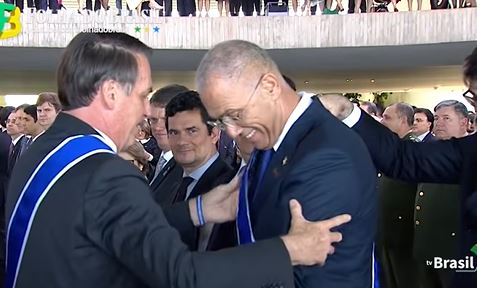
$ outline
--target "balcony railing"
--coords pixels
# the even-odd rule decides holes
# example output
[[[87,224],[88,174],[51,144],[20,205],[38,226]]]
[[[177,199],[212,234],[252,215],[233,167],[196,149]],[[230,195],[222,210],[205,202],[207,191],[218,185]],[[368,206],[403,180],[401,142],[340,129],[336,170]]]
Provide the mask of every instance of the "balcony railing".
[[[30,13],[26,11],[21,16],[22,31],[17,37],[0,40],[0,46],[25,47],[65,47],[75,34],[81,31],[98,31],[111,30],[125,32],[138,38],[155,49],[207,49],[216,43],[230,39],[242,39],[252,41],[268,49],[377,46],[426,44],[468,41],[477,41],[477,8],[465,8],[467,9],[390,13],[355,14],[343,15],[246,17],[169,17],[118,16],[113,13],[82,15],[75,11],[56,14]]]

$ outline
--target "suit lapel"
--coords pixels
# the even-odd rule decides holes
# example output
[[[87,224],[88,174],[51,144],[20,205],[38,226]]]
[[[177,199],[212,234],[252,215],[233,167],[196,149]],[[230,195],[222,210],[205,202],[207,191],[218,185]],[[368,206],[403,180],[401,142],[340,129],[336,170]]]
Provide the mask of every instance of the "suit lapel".
[[[215,186],[214,184],[218,178],[220,178],[222,172],[226,166],[226,165],[221,158],[222,157],[218,157],[210,166],[201,177],[190,194],[189,198],[197,197],[200,194],[206,193],[210,190]]]
[[[173,158],[171,159],[170,159],[159,173],[159,174],[150,185],[152,190],[154,190],[161,184],[164,179],[168,174],[174,167],[176,164],[175,160]]]
[[[312,129],[317,125],[319,125],[319,120],[322,107],[321,104],[315,103],[319,100],[315,100],[310,105],[292,126],[285,137],[279,148],[275,153],[265,173],[262,183],[256,192],[255,198],[251,206],[253,212],[258,211],[269,199],[272,204],[274,198],[278,197],[279,187],[294,159],[294,153],[300,143],[309,132]],[[255,218],[256,213],[252,213],[251,217],[253,223]]]

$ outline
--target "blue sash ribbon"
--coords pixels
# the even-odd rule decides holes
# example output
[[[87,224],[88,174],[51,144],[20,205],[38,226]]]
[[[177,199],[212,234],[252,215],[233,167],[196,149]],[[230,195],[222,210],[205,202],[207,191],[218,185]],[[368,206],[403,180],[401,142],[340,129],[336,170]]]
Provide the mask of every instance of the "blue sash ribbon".
[[[238,239],[239,245],[251,243],[255,242],[255,241],[251,225],[248,200],[249,176],[251,164],[253,162],[256,153],[253,153],[248,164],[245,166],[245,170],[241,177],[241,180],[239,192],[238,207],[236,220],[237,232]]]
[[[68,170],[81,161],[92,155],[99,153],[114,153],[111,147],[104,143],[100,136],[96,135],[81,135],[68,138],[61,143],[45,157],[31,175],[23,189],[14,209],[8,226],[6,244],[7,242],[6,273],[6,288],[11,288],[15,287],[17,277],[25,247],[34,218],[40,204],[51,188]]]
[[[254,199],[257,193],[251,189],[257,190],[260,186],[273,154],[273,149],[263,151],[259,151],[255,150],[251,156],[250,160],[246,167],[241,179],[237,215],[236,222],[238,239],[239,245],[251,243],[255,242],[250,217],[249,201]],[[258,177],[256,185],[253,187],[249,186],[251,177]],[[262,153],[260,163],[255,163],[257,160],[257,154]],[[258,165],[260,169],[257,171],[257,169],[253,170],[254,165]],[[250,198],[249,192],[255,192]],[[256,174],[258,171],[258,175],[251,175],[252,173]]]

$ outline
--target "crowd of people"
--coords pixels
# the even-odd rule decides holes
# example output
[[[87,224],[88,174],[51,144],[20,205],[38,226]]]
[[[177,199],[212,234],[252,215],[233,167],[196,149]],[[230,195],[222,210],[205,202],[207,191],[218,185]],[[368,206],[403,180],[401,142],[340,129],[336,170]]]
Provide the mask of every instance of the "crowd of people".
[[[397,3],[401,0],[349,0],[346,12],[342,0],[329,0],[282,0],[278,1],[272,0],[217,0],[218,16],[228,16],[279,15],[303,15],[357,13],[392,12],[398,12]],[[211,0],[186,0],[179,0],[173,5],[173,0],[128,0],[124,4],[123,0],[115,0],[114,7],[106,0],[77,0],[77,9],[80,14],[88,13],[92,11],[103,11],[115,8],[119,15],[131,15],[135,12],[141,15],[150,15],[151,10],[158,11],[152,15],[167,16],[173,15],[173,6],[175,6],[179,16],[211,16]],[[74,8],[64,6],[62,0],[27,0],[26,8],[23,0],[3,0],[7,3],[14,4],[23,12],[25,8],[30,11],[50,11],[55,15],[60,11]],[[477,6],[475,0],[446,0],[442,1],[430,0],[430,9],[464,8]],[[413,0],[407,0],[407,11],[413,11]],[[417,10],[422,10],[422,0],[417,0]],[[388,8],[389,4],[393,7]]]
[[[151,49],[136,39],[124,33],[80,33],[70,43],[62,56],[57,73],[58,93],[39,93],[37,104],[1,108],[0,185],[5,218],[2,222],[6,268],[5,287],[30,287],[40,283],[47,287],[370,287],[379,283],[384,287],[475,287],[475,274],[435,269],[426,264],[435,257],[454,259],[473,256],[469,249],[477,242],[475,180],[475,116],[460,101],[448,100],[438,103],[432,111],[401,102],[389,105],[382,111],[372,102],[352,103],[340,94],[315,95],[297,92],[293,80],[283,75],[265,50],[250,42],[235,40],[218,43],[204,56],[197,70],[195,90],[174,83],[153,91],[148,57]],[[465,62],[466,98],[473,106],[476,99],[477,49]]]

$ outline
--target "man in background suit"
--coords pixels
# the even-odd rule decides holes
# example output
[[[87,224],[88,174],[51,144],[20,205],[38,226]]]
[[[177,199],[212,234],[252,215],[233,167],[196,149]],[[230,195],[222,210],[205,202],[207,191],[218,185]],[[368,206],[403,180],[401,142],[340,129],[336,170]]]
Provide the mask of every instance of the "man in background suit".
[[[175,163],[170,161],[173,157],[169,144],[166,126],[165,108],[171,99],[181,93],[189,90],[187,87],[176,84],[170,84],[159,89],[152,94],[150,101],[150,114],[148,118],[151,128],[151,132],[161,151],[159,158],[152,161],[153,166],[150,174],[148,178],[151,186],[151,190],[154,194],[160,184],[166,175],[170,172],[177,173],[177,167],[174,171]]]
[[[462,209],[460,216],[462,220],[459,230],[461,234],[459,249],[459,259],[465,259],[465,257],[473,257],[474,263],[477,263],[477,258],[470,250],[477,242],[477,179],[474,174],[477,169],[477,134],[457,139],[453,138],[449,140],[418,143],[402,141],[363,113],[346,98],[334,95],[329,97],[321,97],[322,101],[330,111],[335,111],[335,115],[360,135],[368,147],[377,168],[389,176],[407,181],[458,184],[460,185],[460,202]],[[477,109],[477,48],[466,59],[464,65],[464,81],[469,89],[464,93],[464,97]],[[473,287],[477,281],[477,273],[455,273],[452,287]]]
[[[8,166],[7,170],[9,175],[10,175],[16,163],[21,155],[25,152],[29,145],[30,138],[24,134],[25,126],[22,120],[17,120],[17,115],[24,115],[23,109],[29,105],[24,104],[18,107],[8,116],[7,123],[7,134],[11,137],[13,145],[10,150],[8,160]]]
[[[417,267],[413,255],[414,204],[417,186],[417,183],[407,182],[391,179],[378,173],[378,192],[379,202],[377,243],[378,259],[380,283],[387,288],[418,288],[417,275]],[[399,138],[407,141],[420,142],[418,138],[411,133],[414,117],[414,112],[413,107],[406,103],[400,102],[388,106],[384,111],[381,123],[399,136]]]
[[[432,112],[428,109],[424,108],[416,108],[414,111],[414,116],[413,129],[412,127],[413,134],[423,142],[428,142],[436,140],[432,133],[434,125],[434,116]]]
[[[44,130],[47,130],[52,124],[55,121],[56,117],[61,110],[61,105],[57,96],[56,93],[50,92],[43,92],[38,95],[36,106],[37,106],[38,120],[39,124],[43,127]]]
[[[166,125],[168,132],[171,149],[174,155],[174,159],[184,172],[179,175],[168,176],[164,183],[169,182],[174,182],[170,187],[164,185],[157,193],[169,195],[161,197],[167,201],[158,204],[166,206],[202,195],[221,184],[227,183],[232,180],[236,173],[219,155],[216,146],[220,131],[206,123],[212,120],[208,114],[196,91],[187,91],[178,95],[171,100],[166,107]],[[234,246],[236,242],[234,222],[215,225],[210,224],[200,228],[187,235],[182,235],[183,241],[193,250],[203,251],[208,250],[216,250]],[[172,185],[178,189],[171,189]]]
[[[9,106],[0,108],[0,125],[2,129],[0,132],[0,214],[0,258],[0,265],[5,265],[5,246],[4,242],[5,238],[5,227],[4,223],[5,207],[5,199],[6,191],[8,180],[8,161],[9,155],[12,149],[12,141],[6,130],[2,130],[5,128],[6,129],[8,118],[15,108]],[[4,271],[3,268],[1,273],[0,271],[0,283],[3,283],[4,279]]]
[[[239,40],[221,42],[210,50],[202,60],[197,71],[196,83],[200,96],[210,115],[217,120],[215,124],[234,138],[242,137],[251,142],[257,151],[253,155],[245,172],[239,197],[238,228],[240,244],[244,244],[282,234],[288,229],[290,221],[287,203],[292,198],[298,198],[303,204],[304,214],[312,220],[325,219],[341,213],[350,213],[354,220],[348,225],[339,229],[347,240],[336,247],[335,253],[323,267],[296,267],[294,271],[296,287],[370,287],[372,282],[372,262],[376,220],[376,173],[364,143],[329,113],[316,98],[298,96],[286,82],[275,63],[264,50],[252,43]]]
[[[135,38],[123,33],[79,33],[67,46],[59,64],[57,74],[58,93],[63,109],[55,122],[18,162],[13,172],[7,196],[6,212],[8,224],[7,251],[7,288],[21,288],[41,285],[47,287],[255,287],[293,287],[291,265],[322,265],[327,255],[333,251],[332,243],[341,240],[341,234],[328,230],[350,219],[346,215],[318,223],[308,222],[302,218],[299,203],[292,201],[292,224],[289,235],[246,246],[212,253],[191,253],[180,240],[179,235],[168,223],[173,223],[179,230],[208,223],[216,223],[233,220],[235,216],[234,193],[238,181],[220,186],[200,197],[176,205],[169,210],[162,210],[151,198],[146,180],[136,167],[114,154],[130,145],[136,125],[149,115],[148,96],[153,88],[148,57],[152,50]],[[80,141],[88,141],[89,147],[83,145],[69,146]],[[73,155],[82,151],[87,154]]]

